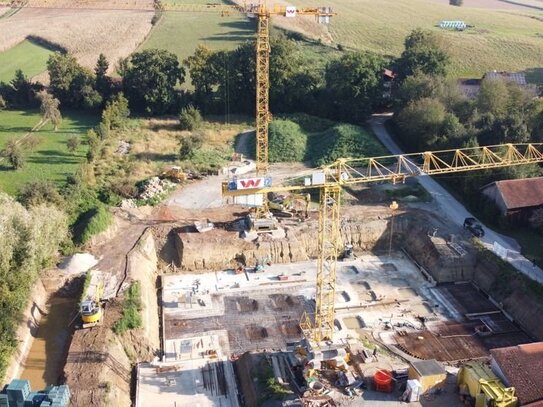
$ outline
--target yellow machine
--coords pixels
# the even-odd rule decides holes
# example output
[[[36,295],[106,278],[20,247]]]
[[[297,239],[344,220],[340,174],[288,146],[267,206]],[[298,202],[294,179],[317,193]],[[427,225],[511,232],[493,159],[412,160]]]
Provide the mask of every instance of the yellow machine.
[[[91,270],[88,271],[85,279],[84,290],[81,299],[80,308],[80,312],[83,328],[87,328],[98,325],[102,321],[103,315],[102,297],[104,288],[102,278],[99,272]]]
[[[184,172],[182,170],[179,166],[172,166],[172,167],[165,171],[161,174],[160,178],[166,178],[178,183],[186,181],[188,178],[187,174]]]
[[[475,362],[468,362],[460,369],[457,380],[460,392],[464,397],[471,398],[475,401],[475,407],[516,407],[519,401],[515,395],[515,389],[511,387],[509,388],[505,387],[498,377],[485,365]]]
[[[273,211],[278,211],[282,215],[291,217],[298,212],[296,208],[298,202],[302,203],[303,207],[303,215],[306,219],[308,217],[308,213],[309,207],[311,200],[311,194],[305,194],[293,193],[285,197],[278,196],[268,202],[269,209]]]

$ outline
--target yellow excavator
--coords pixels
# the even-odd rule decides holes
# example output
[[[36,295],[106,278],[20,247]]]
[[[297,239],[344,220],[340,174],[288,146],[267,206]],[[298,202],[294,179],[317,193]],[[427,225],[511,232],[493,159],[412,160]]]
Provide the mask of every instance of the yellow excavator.
[[[292,193],[287,196],[282,196],[278,195],[272,196],[268,203],[269,209],[273,211],[275,216],[284,217],[292,217],[296,214],[302,212],[304,218],[308,218],[308,212],[311,200],[311,196],[309,193],[305,194],[296,193]],[[303,211],[299,211],[296,209],[299,202],[303,203]]]
[[[84,288],[80,304],[80,311],[82,326],[82,328],[89,328],[98,325],[102,321],[103,315],[103,298],[104,286],[101,273],[91,270],[88,271],[85,279]]]
[[[160,178],[163,178],[162,179],[166,178],[174,182],[180,183],[188,180],[188,176],[186,173],[182,171],[181,167],[177,166],[172,166],[172,167],[168,169],[161,173]]]

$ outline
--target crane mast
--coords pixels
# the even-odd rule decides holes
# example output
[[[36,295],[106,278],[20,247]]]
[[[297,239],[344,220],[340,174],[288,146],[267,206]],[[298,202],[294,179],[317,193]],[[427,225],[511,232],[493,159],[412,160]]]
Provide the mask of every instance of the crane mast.
[[[257,176],[265,176],[268,172],[268,127],[271,117],[269,110],[269,71],[270,53],[269,30],[269,21],[270,17],[265,2],[261,1],[258,7],[258,23],[256,47],[256,170]]]

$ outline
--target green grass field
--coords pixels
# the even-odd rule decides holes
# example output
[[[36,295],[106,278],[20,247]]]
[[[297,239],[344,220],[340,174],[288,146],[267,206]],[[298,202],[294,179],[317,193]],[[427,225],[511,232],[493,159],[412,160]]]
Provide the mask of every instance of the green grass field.
[[[53,51],[26,40],[16,46],[0,53],[0,82],[8,82],[14,77],[16,69],[22,69],[26,76],[30,78],[46,70],[46,62],[49,56]]]
[[[229,50],[234,49],[241,43],[254,38],[255,24],[243,16],[232,16],[222,17],[218,14],[210,13],[165,12],[159,22],[152,30],[146,41],[141,45],[139,49],[160,48],[165,49],[177,55],[181,63],[187,57],[193,54],[197,44],[204,44],[214,50]]]
[[[543,66],[543,22],[543,13],[530,9],[502,11],[498,10],[448,6],[427,0],[327,0],[322,3],[331,6],[337,14],[331,21],[330,30],[336,42],[350,48],[374,51],[381,54],[397,56],[402,52],[404,38],[413,29],[418,27],[432,30],[442,33],[446,47],[452,57],[451,76],[464,77],[479,77],[485,72],[493,69],[514,71],[535,68]],[[463,20],[474,27],[462,32],[442,30],[434,26],[441,20],[458,20]],[[301,6],[309,6],[315,3],[311,0],[298,0],[295,4]]]
[[[74,173],[80,163],[85,160],[87,148],[84,138],[87,130],[98,123],[98,117],[79,113],[70,113],[64,115],[62,124],[58,131],[54,132],[51,124],[47,124],[39,131],[34,134],[40,138],[41,142],[33,151],[25,153],[25,164],[24,168],[16,171],[12,169],[5,160],[0,161],[0,190],[14,195],[21,185],[29,181],[40,180],[51,180],[60,184],[65,181],[67,175]],[[36,112],[12,111],[0,111],[0,148],[4,147],[8,140],[21,137],[40,121],[40,114]],[[76,152],[72,153],[67,150],[66,141],[73,135],[82,136],[82,142]]]

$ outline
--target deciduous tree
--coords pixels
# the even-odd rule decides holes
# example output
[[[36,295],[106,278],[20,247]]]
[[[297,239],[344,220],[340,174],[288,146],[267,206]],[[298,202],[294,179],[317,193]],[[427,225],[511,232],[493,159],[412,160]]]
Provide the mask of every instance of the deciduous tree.
[[[131,109],[149,114],[164,114],[173,109],[175,103],[176,93],[175,88],[178,83],[183,83],[184,79],[185,71],[179,64],[176,55],[165,50],[154,49],[150,49],[133,54],[124,73],[123,80],[123,87],[130,104]]]
[[[74,56],[67,54],[55,53],[48,58],[47,65],[50,81],[50,87],[54,96],[59,99],[61,104],[71,108],[87,108],[91,109],[96,107],[102,103],[102,98],[95,88],[95,78],[93,73],[89,70],[80,66]]]
[[[450,62],[450,58],[442,45],[442,40],[437,34],[416,28],[405,40],[405,49],[401,56],[396,62],[396,68],[401,80],[411,75],[418,71],[427,74],[439,76],[445,76]]]
[[[332,112],[331,117],[337,119],[357,122],[365,120],[372,112],[374,107],[378,105],[381,98],[382,88],[382,73],[386,63],[382,57],[371,53],[359,52],[351,52],[345,54],[340,58],[331,62],[327,65],[325,74],[326,90],[329,108]]]
[[[55,132],[61,124],[62,118],[59,108],[60,103],[58,99],[55,98],[51,95],[45,91],[42,91],[37,95],[41,102],[40,109],[44,120],[50,120],[54,127]]]

